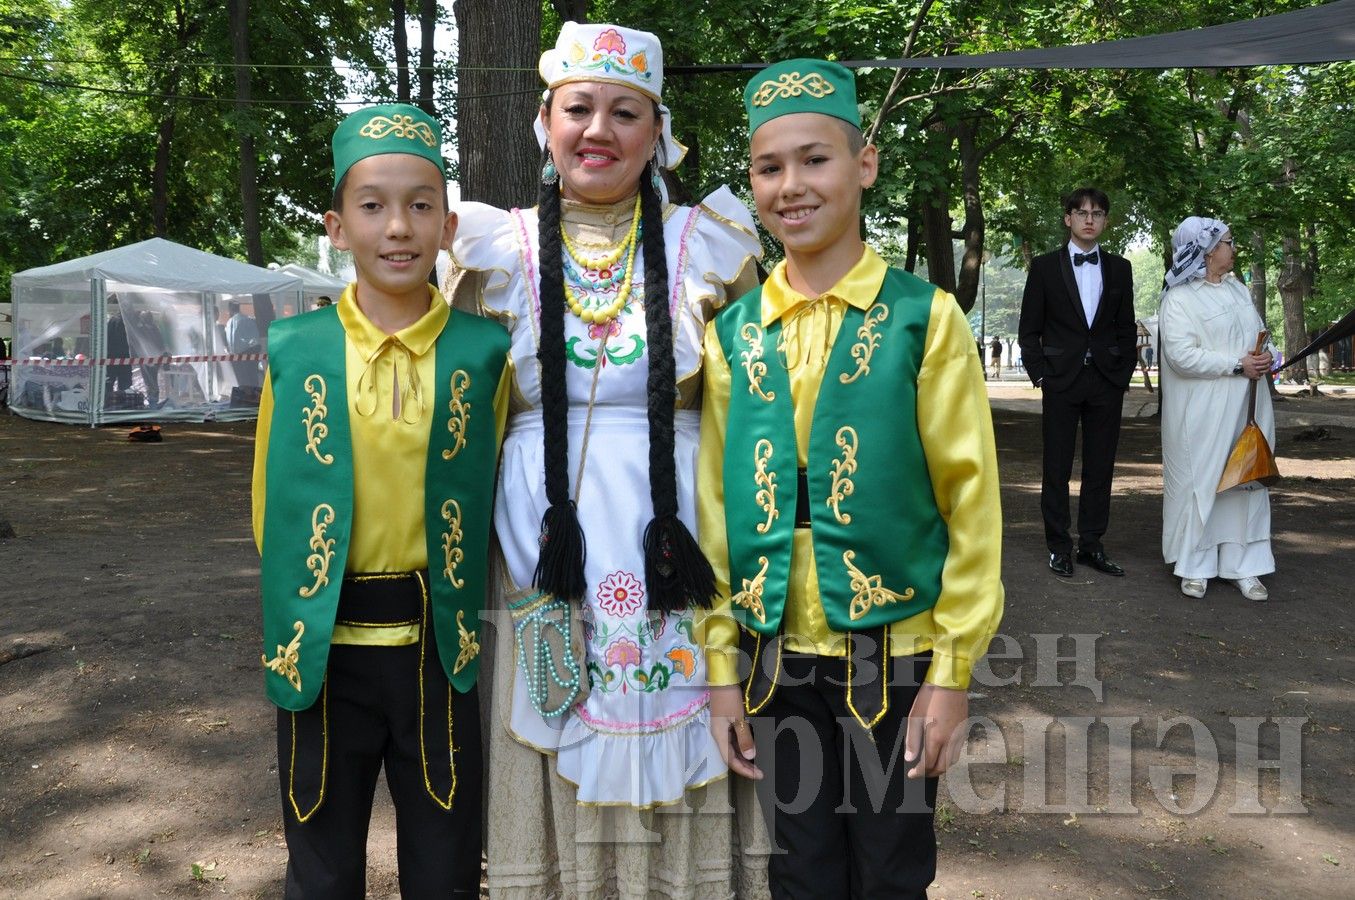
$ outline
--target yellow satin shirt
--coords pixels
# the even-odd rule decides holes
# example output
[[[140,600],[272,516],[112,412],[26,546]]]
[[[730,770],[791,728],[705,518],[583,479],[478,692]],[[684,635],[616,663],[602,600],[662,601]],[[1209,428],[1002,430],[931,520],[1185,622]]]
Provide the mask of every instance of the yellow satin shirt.
[[[938,289],[934,294],[917,385],[917,424],[938,511],[948,527],[949,547],[942,574],[941,593],[935,607],[889,626],[895,656],[933,651],[927,682],[946,688],[967,688],[973,663],[984,653],[1000,619],[1005,596],[1001,580],[1001,514],[995,446],[987,394],[968,322],[952,296]],[[789,287],[783,262],[774,269],[762,289],[762,326],[782,322],[778,347],[790,375],[799,467],[805,468],[814,407],[833,345],[848,305],[864,311],[873,305],[888,266],[869,246],[860,260],[837,284],[818,298],[807,298]],[[698,518],[700,542],[715,571],[719,601],[702,622],[711,685],[737,684],[737,625],[729,613],[729,557],[723,494],[724,443],[731,384],[730,370],[713,321],[705,329],[703,414],[698,473]],[[819,597],[811,529],[798,527],[794,533],[788,594],[782,626],[786,649],[793,652],[831,656],[845,656],[845,636],[829,628]]]
[[[449,319],[450,311],[440,292],[430,286],[430,309],[421,319],[390,336],[371,322],[355,301],[355,285],[349,284],[336,305],[345,334],[346,382],[353,457],[354,512],[346,571],[367,573],[416,571],[428,567],[424,509],[424,479],[430,429],[434,418],[435,343]],[[262,552],[267,456],[273,409],[271,380],[265,376],[259,410],[252,481],[253,529],[256,544]],[[511,363],[505,370],[495,393],[496,445],[502,441],[512,380]],[[364,629],[360,636],[336,631],[334,643],[406,643],[408,638],[385,633],[387,629]]]

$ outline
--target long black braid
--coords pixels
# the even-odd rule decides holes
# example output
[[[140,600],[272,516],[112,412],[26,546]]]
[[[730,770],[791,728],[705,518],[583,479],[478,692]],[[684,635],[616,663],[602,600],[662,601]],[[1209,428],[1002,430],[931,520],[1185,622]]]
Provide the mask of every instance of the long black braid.
[[[532,582],[538,589],[573,602],[582,600],[586,587],[584,572],[586,544],[574,502],[569,497],[568,397],[567,393],[564,318],[567,312],[561,257],[560,216],[561,200],[557,182],[542,182],[538,202],[540,337],[537,355],[541,370],[541,395],[544,432],[545,484],[549,507],[543,516],[539,558]],[[550,158],[548,148],[543,154],[543,167]]]
[[[644,304],[649,352],[648,380],[649,478],[654,517],[644,531],[645,581],[649,592],[648,609],[669,613],[693,606],[709,607],[715,593],[714,572],[688,529],[678,516],[674,428],[676,384],[672,321],[669,307],[668,272],[663,226],[662,200],[645,171],[640,179],[642,241],[645,276]]]

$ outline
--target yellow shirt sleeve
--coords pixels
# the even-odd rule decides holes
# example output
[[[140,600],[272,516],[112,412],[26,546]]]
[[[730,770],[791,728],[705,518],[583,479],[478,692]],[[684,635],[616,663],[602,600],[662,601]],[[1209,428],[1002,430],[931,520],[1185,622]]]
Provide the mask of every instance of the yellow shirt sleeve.
[[[949,549],[942,573],[941,595],[930,613],[933,627],[932,660],[926,681],[941,687],[967,689],[974,661],[983,655],[1000,619],[1005,599],[1000,576],[1002,531],[998,473],[991,411],[968,322],[952,296],[938,289],[933,299],[925,351],[917,382],[917,417],[920,436],[939,513],[948,527]]]
[[[514,381],[514,367],[509,354],[494,396],[494,411],[496,426],[496,448],[501,449],[507,421],[512,388]]]
[[[262,554],[263,531],[265,506],[267,457],[273,407],[270,372],[265,370],[257,420],[251,488],[252,490],[252,524],[254,540],[258,551]]]
[[[701,433],[697,470],[697,515],[699,544],[714,570],[717,595],[713,608],[697,616],[698,638],[705,649],[708,681],[713,687],[739,683],[737,668],[738,626],[730,614],[729,560],[723,489],[724,446],[731,385],[731,374],[712,321],[706,325],[703,348],[703,399]]]

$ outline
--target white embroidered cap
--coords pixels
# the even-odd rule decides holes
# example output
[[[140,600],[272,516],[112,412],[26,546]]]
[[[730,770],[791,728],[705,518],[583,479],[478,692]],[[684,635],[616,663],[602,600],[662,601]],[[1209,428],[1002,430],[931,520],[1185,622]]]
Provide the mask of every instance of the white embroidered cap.
[[[685,155],[687,148],[672,138],[670,110],[662,104],[663,56],[661,43],[655,34],[606,23],[578,23],[570,21],[564,23],[554,47],[542,54],[537,70],[550,91],[570,82],[602,82],[616,84],[636,90],[658,103],[663,123],[660,162],[665,168],[675,169]],[[539,144],[544,149],[546,133],[538,115],[534,125]]]

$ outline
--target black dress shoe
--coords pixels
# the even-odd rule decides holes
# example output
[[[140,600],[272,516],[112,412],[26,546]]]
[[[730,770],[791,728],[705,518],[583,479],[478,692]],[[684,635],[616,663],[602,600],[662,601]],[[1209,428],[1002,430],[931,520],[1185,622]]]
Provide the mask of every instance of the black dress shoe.
[[[1072,561],[1070,554],[1064,553],[1051,553],[1049,560],[1049,568],[1053,573],[1062,577],[1068,577],[1072,576],[1074,571]]]
[[[1108,559],[1103,550],[1091,551],[1079,550],[1076,557],[1078,563],[1088,565],[1100,572],[1116,577],[1124,576],[1125,572],[1120,566]]]

